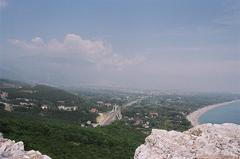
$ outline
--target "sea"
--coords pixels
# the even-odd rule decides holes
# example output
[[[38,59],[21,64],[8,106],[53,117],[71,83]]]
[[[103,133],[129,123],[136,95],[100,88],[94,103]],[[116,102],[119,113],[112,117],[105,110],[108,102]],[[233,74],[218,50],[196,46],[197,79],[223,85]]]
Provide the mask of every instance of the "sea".
[[[227,104],[223,106],[212,109],[203,114],[199,119],[199,123],[203,124],[204,123],[212,123],[216,124],[227,123],[231,123],[240,124],[240,102],[238,99],[238,101],[231,103]]]

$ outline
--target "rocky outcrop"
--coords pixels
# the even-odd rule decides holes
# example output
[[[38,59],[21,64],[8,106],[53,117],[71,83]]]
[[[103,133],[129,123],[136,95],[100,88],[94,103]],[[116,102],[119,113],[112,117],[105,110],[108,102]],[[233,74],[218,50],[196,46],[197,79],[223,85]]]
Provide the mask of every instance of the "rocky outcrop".
[[[24,149],[24,145],[22,141],[15,143],[17,142],[8,139],[4,139],[1,133],[0,134],[0,159],[51,159],[51,158],[45,155],[43,155],[38,151],[31,150],[29,151],[25,151]]]
[[[199,125],[188,130],[182,133],[181,132],[161,130],[153,129],[151,135],[146,138],[144,144],[140,146],[136,149],[134,159],[229,159],[240,159],[240,125],[226,123],[221,125],[217,124],[207,124]]]

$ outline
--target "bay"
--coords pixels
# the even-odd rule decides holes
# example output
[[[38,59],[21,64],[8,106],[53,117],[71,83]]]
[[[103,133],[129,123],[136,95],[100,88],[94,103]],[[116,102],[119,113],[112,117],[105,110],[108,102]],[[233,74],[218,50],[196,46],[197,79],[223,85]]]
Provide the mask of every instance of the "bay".
[[[203,124],[204,123],[212,123],[216,124],[227,123],[231,123],[240,124],[240,101],[235,101],[237,102],[230,103],[223,106],[218,107],[210,110],[203,114],[199,119],[199,123]]]

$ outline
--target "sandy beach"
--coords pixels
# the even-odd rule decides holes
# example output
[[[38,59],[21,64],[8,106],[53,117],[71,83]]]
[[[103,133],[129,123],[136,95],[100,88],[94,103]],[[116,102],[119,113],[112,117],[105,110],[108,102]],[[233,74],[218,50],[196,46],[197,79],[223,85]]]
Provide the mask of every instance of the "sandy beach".
[[[232,102],[240,101],[240,100],[234,100],[232,101],[226,102],[214,104],[206,106],[195,111],[191,113],[187,116],[187,118],[191,123],[194,126],[199,125],[199,119],[202,115],[208,111],[217,107],[225,106],[227,104],[234,103]]]

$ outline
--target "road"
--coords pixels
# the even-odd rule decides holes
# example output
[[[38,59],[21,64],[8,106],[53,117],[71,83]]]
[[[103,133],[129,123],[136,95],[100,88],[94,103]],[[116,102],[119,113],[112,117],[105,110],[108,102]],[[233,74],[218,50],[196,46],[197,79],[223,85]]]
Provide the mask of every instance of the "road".
[[[126,104],[122,106],[122,110],[128,108],[126,107],[132,106],[132,105],[137,103],[138,102],[139,102],[145,98],[147,97],[142,97],[139,99],[137,99]]]
[[[115,111],[112,111],[108,112],[107,116],[103,121],[98,124],[98,125],[103,126],[109,125],[110,124],[118,118],[122,119],[120,118],[121,116],[121,110],[125,109],[130,106],[131,106],[136,103],[139,102],[145,98],[146,97],[142,97],[139,99],[137,99],[126,104],[120,107],[118,106]]]

